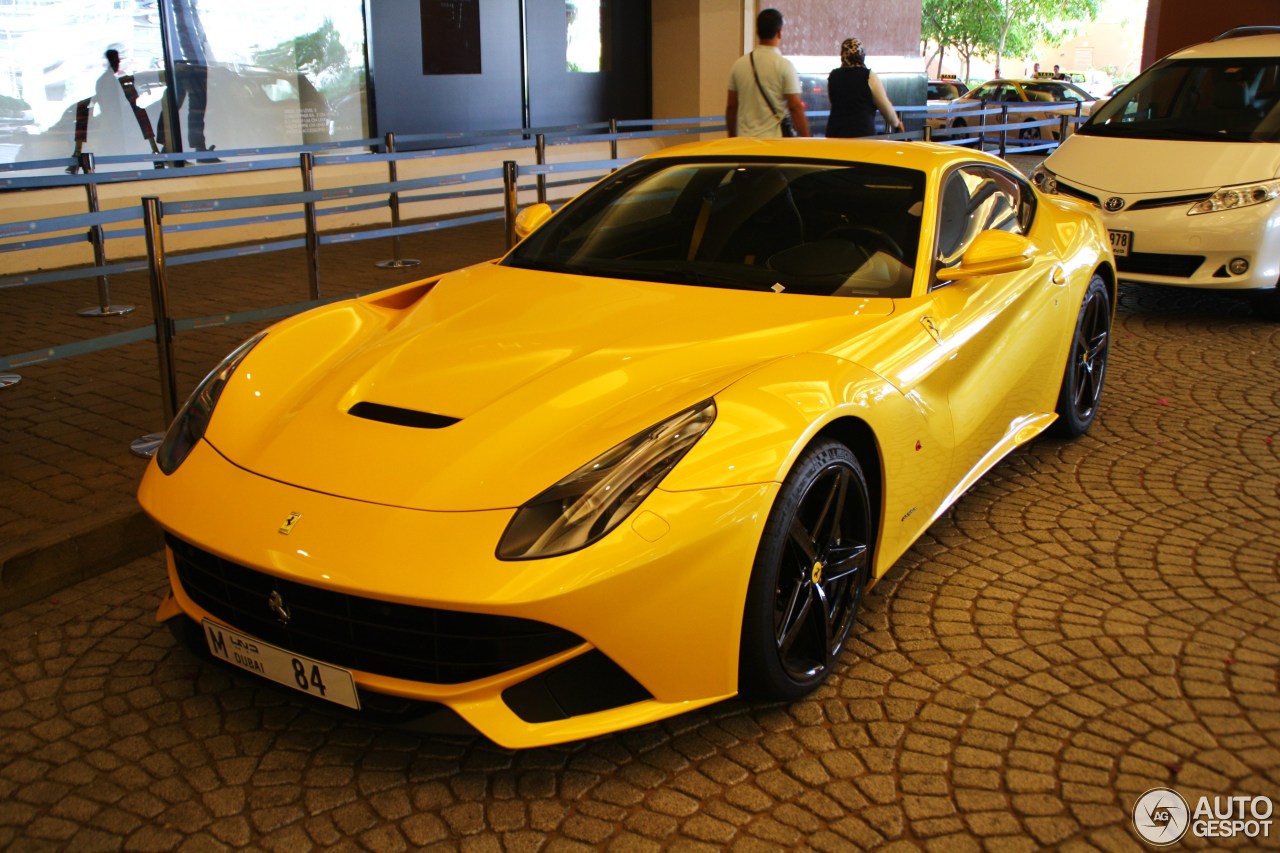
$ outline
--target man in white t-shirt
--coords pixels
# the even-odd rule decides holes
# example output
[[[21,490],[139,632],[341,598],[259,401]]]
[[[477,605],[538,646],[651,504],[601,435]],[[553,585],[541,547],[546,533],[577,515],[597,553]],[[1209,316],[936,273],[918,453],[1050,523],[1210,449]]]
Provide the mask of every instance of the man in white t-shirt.
[[[783,57],[779,49],[783,24],[783,15],[775,9],[765,9],[757,16],[757,34],[759,47],[735,61],[730,74],[725,114],[729,137],[742,136],[765,138],[783,137],[782,120],[788,115],[798,136],[811,136],[801,95],[801,85],[793,64]]]

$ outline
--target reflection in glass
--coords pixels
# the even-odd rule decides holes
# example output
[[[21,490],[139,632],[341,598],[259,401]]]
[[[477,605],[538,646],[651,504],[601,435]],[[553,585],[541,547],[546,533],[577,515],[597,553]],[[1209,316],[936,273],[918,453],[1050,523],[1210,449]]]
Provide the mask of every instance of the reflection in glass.
[[[601,68],[602,42],[601,23],[601,0],[567,0],[566,7],[567,41],[566,54],[566,70],[570,72],[599,72]]]
[[[153,144],[184,151],[284,145],[364,138],[368,129],[362,0],[314,0],[306,4],[274,4],[245,0],[164,0],[173,73],[164,72],[159,0],[10,0],[0,3],[0,162],[62,158],[81,150],[99,155],[151,154]],[[162,120],[165,85],[172,79],[178,109],[172,142]],[[114,168],[137,168],[136,162]]]

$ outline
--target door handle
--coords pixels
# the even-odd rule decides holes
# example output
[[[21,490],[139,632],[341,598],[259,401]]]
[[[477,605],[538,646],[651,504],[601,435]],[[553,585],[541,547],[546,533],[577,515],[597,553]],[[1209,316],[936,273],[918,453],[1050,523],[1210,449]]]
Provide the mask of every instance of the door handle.
[[[1064,269],[1061,265],[1055,265],[1051,272],[1050,280],[1052,284],[1060,286],[1067,284],[1067,276]]]

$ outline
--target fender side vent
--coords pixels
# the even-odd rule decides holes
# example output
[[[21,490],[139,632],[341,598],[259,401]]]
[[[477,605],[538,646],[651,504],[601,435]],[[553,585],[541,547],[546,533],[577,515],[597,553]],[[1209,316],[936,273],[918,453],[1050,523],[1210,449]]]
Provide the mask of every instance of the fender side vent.
[[[396,425],[424,429],[440,429],[457,423],[460,419],[447,416],[369,402],[359,402],[349,409],[348,414],[371,420]]]

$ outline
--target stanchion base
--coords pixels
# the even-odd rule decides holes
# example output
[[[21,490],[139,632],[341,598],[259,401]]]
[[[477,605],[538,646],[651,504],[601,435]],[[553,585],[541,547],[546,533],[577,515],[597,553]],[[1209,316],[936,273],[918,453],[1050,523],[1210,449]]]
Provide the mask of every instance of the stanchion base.
[[[134,311],[136,307],[129,305],[115,305],[104,308],[100,307],[92,307],[79,310],[77,314],[84,317],[100,317],[124,315]]]
[[[144,434],[144,436],[131,442],[130,447],[130,451],[136,456],[148,459],[152,458],[158,450],[165,437],[163,433]]]
[[[395,259],[376,262],[374,266],[385,269],[389,269],[408,268],[418,266],[421,262],[416,259]]]
[[[0,374],[0,389],[6,388],[18,384],[21,380],[21,376],[16,374]]]

